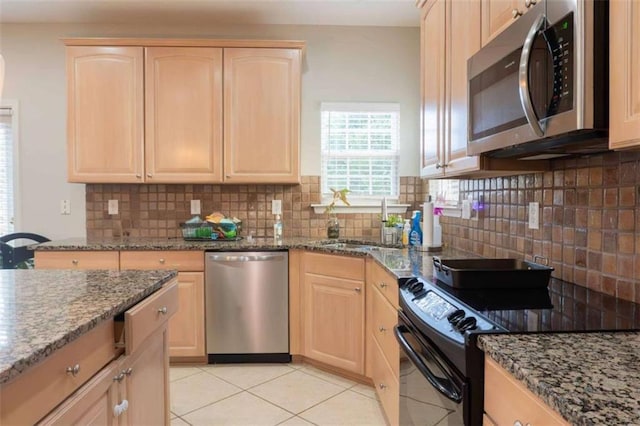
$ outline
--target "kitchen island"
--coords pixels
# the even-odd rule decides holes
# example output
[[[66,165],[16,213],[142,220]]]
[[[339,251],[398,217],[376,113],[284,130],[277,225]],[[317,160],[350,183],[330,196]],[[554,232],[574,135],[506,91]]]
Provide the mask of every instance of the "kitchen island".
[[[171,299],[176,297],[175,271],[136,271],[2,270],[0,274],[0,400],[0,422],[4,424],[31,423],[39,420],[60,404],[54,411],[70,412],[88,401],[82,398],[87,392],[86,386],[107,370],[108,375],[122,368],[132,368],[128,375],[130,390],[135,388],[135,376],[144,377],[144,368],[134,369],[130,365],[147,354],[149,349],[158,341],[156,358],[146,360],[163,372],[168,365],[165,342],[166,322],[176,309]],[[117,389],[108,389],[109,395],[116,399]],[[114,405],[123,401],[109,401],[102,406]],[[128,395],[128,405],[138,396]],[[161,374],[159,385],[164,387],[165,378]],[[61,416],[58,421],[64,422],[73,418]],[[168,410],[158,418],[168,418]],[[65,407],[66,402],[72,402],[74,406]],[[114,379],[109,376],[109,387]]]
[[[572,425],[588,425],[640,424],[640,333],[632,332],[602,333],[517,334],[484,335],[479,337],[478,344],[490,358]],[[506,396],[502,395],[503,402],[509,404]]]

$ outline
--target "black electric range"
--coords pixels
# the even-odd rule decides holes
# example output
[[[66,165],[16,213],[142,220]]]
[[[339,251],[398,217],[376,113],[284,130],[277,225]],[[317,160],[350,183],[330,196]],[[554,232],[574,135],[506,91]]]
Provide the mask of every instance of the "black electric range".
[[[445,410],[448,424],[481,424],[483,408],[484,354],[477,346],[477,335],[489,333],[592,332],[640,330],[640,305],[557,279],[552,278],[547,288],[529,289],[518,288],[518,283],[507,289],[456,289],[438,281],[433,281],[420,277],[400,279],[399,324],[396,330],[396,337],[410,362],[405,362],[404,373],[401,366],[401,423],[418,424],[424,415],[416,411],[416,399]]]

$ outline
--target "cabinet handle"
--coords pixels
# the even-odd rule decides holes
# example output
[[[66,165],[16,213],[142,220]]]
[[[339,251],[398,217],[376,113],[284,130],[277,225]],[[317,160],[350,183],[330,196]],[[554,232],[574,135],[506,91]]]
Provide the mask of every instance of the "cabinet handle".
[[[79,373],[80,369],[80,365],[78,364],[77,364],[72,367],[70,366],[66,368],[66,373],[71,375],[75,377]]]
[[[78,265],[79,261],[76,259],[74,259],[71,261],[73,265]]]
[[[124,372],[122,372],[116,376],[114,376],[113,380],[114,382],[118,382],[121,383],[125,376]]]
[[[164,306],[163,307],[158,309],[157,312],[163,315],[166,315],[167,313],[167,308],[168,307]]]
[[[132,372],[133,372],[133,368],[131,367],[127,368],[127,369],[122,371],[123,374],[127,376],[131,376]]]
[[[384,288],[383,289],[387,287],[387,284],[383,282],[380,282],[379,284],[380,288]]]
[[[512,12],[513,19],[517,19],[519,17],[523,15],[523,12],[522,12],[517,9],[513,9]]]
[[[160,264],[165,264],[166,260],[164,258],[160,258],[159,261]]]
[[[140,174],[136,174],[136,178],[138,179],[142,178],[142,175]]]
[[[528,9],[529,8],[537,4],[537,0],[525,0],[525,5]]]
[[[437,168],[435,169],[440,169],[440,168],[444,169],[444,168],[448,167],[448,164],[444,163],[437,163],[435,167]]]
[[[378,386],[380,390],[385,390],[387,387],[388,386],[382,383],[381,382]]]
[[[380,332],[384,332],[388,329],[384,328],[384,326],[380,326],[379,329]]]
[[[147,173],[147,175],[146,176],[150,178],[152,177],[152,174],[151,173]]]
[[[361,292],[361,288],[360,287],[356,287],[355,289],[354,287],[355,292],[359,293]]]

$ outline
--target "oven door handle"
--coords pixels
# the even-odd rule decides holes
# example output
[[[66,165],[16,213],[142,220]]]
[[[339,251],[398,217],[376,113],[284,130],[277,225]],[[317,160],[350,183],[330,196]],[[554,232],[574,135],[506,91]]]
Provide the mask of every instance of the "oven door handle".
[[[462,394],[461,390],[457,389],[454,382],[451,379],[450,382],[453,386],[452,390],[443,384],[443,380],[436,376],[420,358],[404,336],[403,333],[410,333],[406,327],[402,325],[398,325],[394,327],[394,333],[398,341],[407,355],[424,376],[430,382],[433,387],[446,397],[454,402],[459,403],[462,401]]]
[[[529,67],[533,44],[538,31],[540,30],[546,21],[546,16],[541,13],[536,19],[530,29],[523,45],[519,67],[519,91],[520,99],[526,118],[535,134],[539,137],[544,136],[545,131],[541,125],[538,118],[532,103],[529,87]]]

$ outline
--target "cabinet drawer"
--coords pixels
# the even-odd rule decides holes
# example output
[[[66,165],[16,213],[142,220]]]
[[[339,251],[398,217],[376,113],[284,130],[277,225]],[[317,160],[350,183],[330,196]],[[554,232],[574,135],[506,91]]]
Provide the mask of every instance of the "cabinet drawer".
[[[113,320],[107,320],[74,341],[63,347],[37,365],[31,368],[14,380],[0,387],[0,424],[33,424],[40,419],[87,381],[97,372],[118,355],[114,342],[114,327]],[[71,372],[67,373],[67,368],[72,369],[77,365],[77,371],[75,375]]]
[[[376,392],[379,398],[388,421],[390,425],[399,425],[399,382],[397,378],[397,369],[395,373],[387,362],[380,345],[373,338],[373,351],[372,378]]]
[[[398,307],[398,285],[397,278],[387,271],[373,260],[367,260],[368,268],[368,274],[367,279],[372,285],[380,291],[396,310]]]
[[[119,270],[119,251],[35,251],[35,267],[39,269],[77,269],[81,270],[90,269],[110,269]]]
[[[204,253],[201,251],[122,251],[120,254],[120,267],[122,270],[129,269],[139,270],[154,269],[174,269],[180,271],[204,271]]]
[[[310,252],[306,252],[303,260],[304,272],[319,275],[329,276],[339,278],[364,281],[365,270],[364,265],[364,258],[334,255],[322,254]]]
[[[497,425],[507,424],[511,425],[515,423],[537,425],[568,425],[566,421],[506,371],[488,357],[485,358],[484,412]]]
[[[178,283],[176,278],[170,282],[164,285],[164,287],[131,309],[125,312],[124,318],[125,344],[126,354],[129,355],[133,353],[137,350],[147,337],[154,333],[157,329],[167,323],[168,319],[178,310]]]
[[[373,295],[372,296],[372,311],[371,332],[380,347],[397,379],[399,375],[399,362],[400,352],[398,343],[394,335],[394,327],[397,323],[398,316],[397,312],[377,288],[372,286]]]

